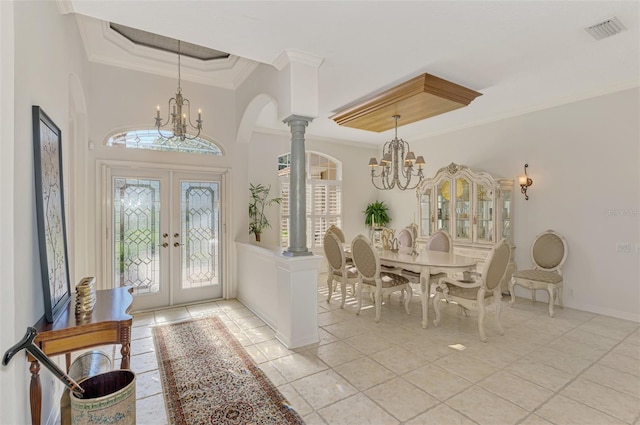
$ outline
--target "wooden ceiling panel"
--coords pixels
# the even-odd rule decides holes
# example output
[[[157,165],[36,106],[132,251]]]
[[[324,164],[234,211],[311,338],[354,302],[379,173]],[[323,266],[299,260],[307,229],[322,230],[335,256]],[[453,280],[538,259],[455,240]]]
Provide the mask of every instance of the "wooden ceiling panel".
[[[401,125],[407,124],[421,120],[466,106],[482,93],[472,90],[432,75],[425,73],[375,96],[371,99],[342,111],[340,111],[331,117],[339,125],[371,131],[380,132],[394,128],[393,115],[401,115]]]

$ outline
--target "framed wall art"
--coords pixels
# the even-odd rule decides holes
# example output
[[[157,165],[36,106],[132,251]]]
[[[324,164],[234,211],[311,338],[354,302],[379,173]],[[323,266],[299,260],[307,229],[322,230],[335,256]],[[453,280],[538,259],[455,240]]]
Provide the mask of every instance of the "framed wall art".
[[[39,106],[32,105],[35,184],[38,237],[45,311],[45,319],[49,322],[54,322],[71,300],[64,205],[61,140],[61,131]]]

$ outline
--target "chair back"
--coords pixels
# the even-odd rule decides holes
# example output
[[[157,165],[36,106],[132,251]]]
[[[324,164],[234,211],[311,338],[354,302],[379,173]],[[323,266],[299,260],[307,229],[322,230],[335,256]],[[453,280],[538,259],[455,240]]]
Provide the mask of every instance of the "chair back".
[[[432,235],[428,240],[426,249],[431,250],[451,253],[453,250],[453,245],[452,240],[449,234],[445,230],[440,230]]]
[[[414,223],[412,223],[407,226],[407,230],[408,228],[412,234],[413,240],[414,242],[418,237],[418,225]]]
[[[489,291],[493,291],[496,287],[500,285],[507,271],[507,270],[511,255],[511,249],[505,238],[496,244],[488,254],[483,273],[482,274],[482,283]]]
[[[351,248],[352,257],[359,274],[366,280],[374,280],[380,272],[380,262],[378,253],[374,248],[370,240],[365,235],[359,234],[352,242]]]
[[[413,247],[413,236],[411,230],[408,228],[403,228],[397,233],[396,238],[398,242],[399,245],[403,247]]]
[[[323,246],[325,257],[332,271],[341,270],[345,262],[345,256],[342,244],[337,234],[329,230],[326,231],[323,241]]]
[[[328,231],[335,233],[341,243],[343,243],[346,241],[345,238],[343,231],[337,226],[335,225],[331,225],[328,229]]]
[[[547,271],[559,271],[566,259],[567,255],[567,243],[563,236],[552,230],[547,230],[536,237],[531,249],[531,257],[535,267]]]

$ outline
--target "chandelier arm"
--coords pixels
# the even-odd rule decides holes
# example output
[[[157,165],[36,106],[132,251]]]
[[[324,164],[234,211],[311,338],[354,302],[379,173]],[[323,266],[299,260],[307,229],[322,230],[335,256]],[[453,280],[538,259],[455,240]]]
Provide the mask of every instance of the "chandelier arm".
[[[380,190],[385,190],[386,188],[384,187],[380,187],[376,184],[375,179],[376,178],[381,176],[375,176],[374,173],[375,173],[373,169],[371,171],[371,179],[373,186]]]

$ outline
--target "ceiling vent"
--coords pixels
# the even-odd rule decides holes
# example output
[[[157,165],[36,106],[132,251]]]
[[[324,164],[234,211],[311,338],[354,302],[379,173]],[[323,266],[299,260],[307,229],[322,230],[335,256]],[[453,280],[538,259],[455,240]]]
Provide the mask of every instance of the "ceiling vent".
[[[603,22],[596,24],[585,29],[589,34],[597,40],[599,40],[610,37],[619,33],[626,30],[625,26],[616,18],[614,17]]]

